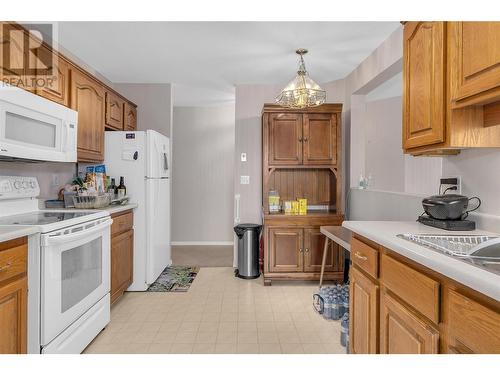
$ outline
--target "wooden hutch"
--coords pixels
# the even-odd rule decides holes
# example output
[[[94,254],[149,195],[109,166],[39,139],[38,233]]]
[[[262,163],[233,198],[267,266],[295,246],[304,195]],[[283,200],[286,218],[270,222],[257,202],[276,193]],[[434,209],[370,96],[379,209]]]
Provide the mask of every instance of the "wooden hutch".
[[[316,107],[304,109],[287,109],[274,104],[265,104],[262,113],[263,190],[264,284],[271,285],[272,280],[314,280],[319,279],[325,237],[320,232],[319,227],[325,225],[341,225],[343,218],[341,205],[342,195],[341,140],[341,118],[342,104],[326,104]],[[269,212],[268,195],[271,190],[276,190],[280,196],[280,201],[292,201],[302,197],[308,200],[308,213],[301,215]],[[344,264],[343,251],[335,244],[331,244],[325,268],[324,280],[342,280]]]

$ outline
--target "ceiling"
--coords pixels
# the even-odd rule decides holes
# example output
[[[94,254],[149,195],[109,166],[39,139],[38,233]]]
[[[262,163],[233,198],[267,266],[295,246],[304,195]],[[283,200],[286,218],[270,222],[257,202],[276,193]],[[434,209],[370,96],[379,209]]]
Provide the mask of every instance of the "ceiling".
[[[234,84],[273,84],[284,85],[293,78],[298,65],[295,50],[300,47],[309,48],[309,53],[305,58],[307,68],[312,78],[321,83],[343,78],[349,73],[401,24],[397,22],[60,22],[58,27],[59,33],[59,44],[94,68],[111,81],[117,83],[174,83],[174,105],[208,105],[234,101]]]

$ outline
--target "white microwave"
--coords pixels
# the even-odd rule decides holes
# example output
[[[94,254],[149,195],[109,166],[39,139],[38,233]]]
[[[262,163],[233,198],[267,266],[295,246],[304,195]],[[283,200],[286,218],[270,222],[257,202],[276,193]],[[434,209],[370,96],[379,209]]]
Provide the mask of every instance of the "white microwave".
[[[77,122],[78,112],[24,90],[4,84],[0,84],[0,159],[22,159],[63,162],[77,162]]]

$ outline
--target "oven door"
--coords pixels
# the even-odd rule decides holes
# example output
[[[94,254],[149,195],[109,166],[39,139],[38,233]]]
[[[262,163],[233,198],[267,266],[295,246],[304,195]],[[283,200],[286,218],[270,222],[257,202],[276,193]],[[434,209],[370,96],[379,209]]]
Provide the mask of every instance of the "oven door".
[[[42,266],[41,315],[41,345],[46,345],[73,323],[107,294],[110,290],[110,226],[112,221],[109,217],[81,224],[46,234],[41,235]]]

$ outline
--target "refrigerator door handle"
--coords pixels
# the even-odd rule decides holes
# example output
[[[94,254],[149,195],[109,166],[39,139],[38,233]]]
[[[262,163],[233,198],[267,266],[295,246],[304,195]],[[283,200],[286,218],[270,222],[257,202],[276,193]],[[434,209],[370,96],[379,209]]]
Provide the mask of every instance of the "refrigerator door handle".
[[[167,171],[168,171],[169,167],[168,166],[168,161],[167,154],[165,153],[163,153],[164,165],[164,170]]]

